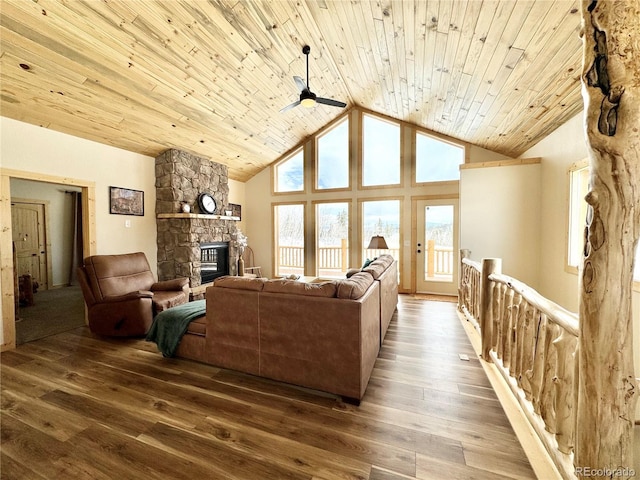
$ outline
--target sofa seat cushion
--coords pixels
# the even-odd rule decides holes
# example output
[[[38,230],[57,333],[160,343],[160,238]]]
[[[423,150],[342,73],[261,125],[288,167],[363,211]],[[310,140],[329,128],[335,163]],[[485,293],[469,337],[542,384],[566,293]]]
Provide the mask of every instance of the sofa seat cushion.
[[[186,333],[196,335],[202,336],[206,336],[206,316],[204,315],[192,321],[189,326]]]
[[[316,283],[309,283],[292,280],[282,279],[275,279],[265,282],[263,292],[292,294],[321,297],[325,297],[332,298],[336,296],[336,282],[331,281]]]
[[[188,296],[184,294],[182,290],[178,291],[167,291],[162,290],[153,292],[153,308],[155,313],[161,312],[173,307],[187,303],[188,299]]]
[[[338,283],[337,294],[337,298],[350,299],[357,299],[363,296],[374,281],[372,275],[366,272],[359,272],[344,280],[342,280]]]
[[[262,291],[266,280],[265,278],[256,278],[233,276],[223,276],[225,277],[220,277],[214,280],[214,287],[231,288],[245,290]]]

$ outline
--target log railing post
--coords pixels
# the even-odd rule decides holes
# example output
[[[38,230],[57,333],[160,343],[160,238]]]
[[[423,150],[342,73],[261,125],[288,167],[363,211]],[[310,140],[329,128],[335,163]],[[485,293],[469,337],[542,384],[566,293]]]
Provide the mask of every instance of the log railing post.
[[[585,118],[584,122],[590,167],[590,189],[585,198],[589,205],[587,217],[583,261],[580,270],[580,305],[578,415],[574,464],[578,473],[586,468],[605,473],[592,476],[598,479],[611,478],[610,471],[620,478],[629,478],[633,460],[633,424],[638,393],[633,364],[633,326],[632,317],[633,267],[636,246],[640,236],[640,136],[637,129],[640,124],[640,27],[640,2],[624,0],[583,0],[581,4],[583,41],[582,84]]]
[[[490,275],[496,273],[501,274],[501,259],[495,258],[482,259],[481,285],[480,288],[480,316],[479,321],[482,339],[482,358],[486,361],[491,361],[490,352],[492,344],[492,316],[491,314],[492,308],[490,300],[490,293],[491,283],[489,279]]]

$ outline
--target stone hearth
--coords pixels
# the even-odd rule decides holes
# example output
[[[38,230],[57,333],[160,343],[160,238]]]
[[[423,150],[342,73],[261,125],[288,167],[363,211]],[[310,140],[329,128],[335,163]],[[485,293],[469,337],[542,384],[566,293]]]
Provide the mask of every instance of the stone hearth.
[[[191,287],[200,286],[200,243],[221,242],[229,242],[229,257],[230,274],[235,275],[238,252],[236,238],[238,231],[235,218],[219,215],[228,209],[228,167],[180,150],[170,149],[155,158],[156,188],[156,200],[158,263],[158,280],[165,280],[181,277],[189,277]],[[205,215],[198,211],[197,198],[201,192],[209,192],[216,199],[217,209],[214,215]],[[191,213],[182,213],[182,203],[187,203],[191,208]]]

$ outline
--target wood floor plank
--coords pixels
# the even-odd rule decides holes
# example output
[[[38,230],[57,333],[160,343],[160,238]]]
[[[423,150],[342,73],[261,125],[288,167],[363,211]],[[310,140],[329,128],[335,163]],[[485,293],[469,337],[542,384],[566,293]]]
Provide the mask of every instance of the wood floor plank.
[[[139,339],[102,338],[81,327],[20,346],[0,355],[0,430],[2,439],[0,461],[3,479],[125,479],[194,478],[246,480],[261,478],[324,480],[489,479],[527,479],[535,477],[464,331],[453,303],[428,301],[401,294],[398,312],[394,315],[363,400],[358,407],[332,395],[187,360],[163,358],[154,345]],[[469,356],[468,362],[460,359],[461,352]]]

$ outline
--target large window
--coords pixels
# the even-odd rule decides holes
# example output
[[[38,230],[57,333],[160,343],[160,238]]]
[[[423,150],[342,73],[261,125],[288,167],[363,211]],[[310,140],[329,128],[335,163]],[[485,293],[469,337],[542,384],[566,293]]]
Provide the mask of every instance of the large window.
[[[281,204],[274,206],[275,248],[275,275],[304,274],[304,204]]]
[[[316,189],[336,189],[347,188],[350,186],[349,149],[349,122],[347,116],[336,125],[317,138],[316,173]]]
[[[302,148],[284,160],[275,165],[274,188],[274,192],[295,192],[304,190],[304,152]]]
[[[459,166],[464,163],[464,159],[465,153],[463,148],[443,141],[419,132],[416,132],[416,150],[415,183],[422,183],[459,180],[460,176],[459,171]]]
[[[362,186],[367,187],[371,186],[394,185],[400,184],[400,124],[393,122],[387,121],[364,113],[362,127],[363,137]]]
[[[316,203],[316,256],[317,274],[322,277],[331,276],[343,276],[349,265],[349,202],[336,202],[334,203]]]
[[[362,260],[372,259],[382,254],[388,253],[398,260],[400,245],[400,200],[380,200],[376,201],[362,201]],[[385,250],[377,249],[368,249],[371,238],[375,235],[383,236],[389,248]]]

